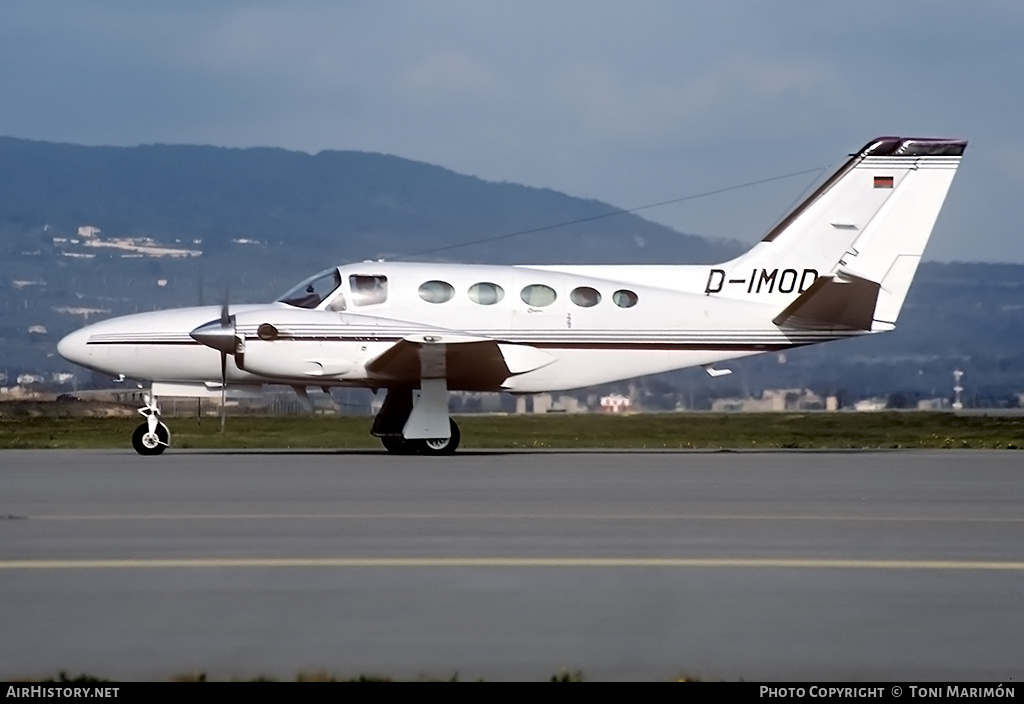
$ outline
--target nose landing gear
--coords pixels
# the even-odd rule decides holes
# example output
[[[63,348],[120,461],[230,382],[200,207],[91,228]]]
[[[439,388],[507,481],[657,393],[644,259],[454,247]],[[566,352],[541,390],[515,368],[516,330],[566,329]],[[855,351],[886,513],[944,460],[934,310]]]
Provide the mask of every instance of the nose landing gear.
[[[132,443],[135,450],[141,455],[158,455],[162,453],[169,444],[170,438],[169,428],[163,423],[159,422],[154,431],[150,431],[147,423],[140,424],[134,432],[132,438]]]
[[[146,422],[139,425],[135,430],[132,437],[132,444],[138,454],[146,456],[160,455],[169,446],[170,440],[170,432],[168,426],[159,420],[160,412],[156,397],[144,396],[146,405],[137,411],[146,418]]]

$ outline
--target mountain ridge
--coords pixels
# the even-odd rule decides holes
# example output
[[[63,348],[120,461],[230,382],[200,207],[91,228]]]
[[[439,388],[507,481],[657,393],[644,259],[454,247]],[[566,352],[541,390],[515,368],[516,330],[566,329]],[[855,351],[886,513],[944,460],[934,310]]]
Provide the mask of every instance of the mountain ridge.
[[[66,231],[85,223],[113,232],[143,231],[165,237],[175,232],[203,238],[208,248],[222,249],[230,239],[242,236],[265,241],[286,241],[330,247],[338,260],[389,257],[403,253],[402,245],[420,238],[439,248],[565,223],[569,229],[585,223],[588,237],[581,248],[564,246],[565,237],[545,241],[544,263],[579,260],[582,248],[583,263],[656,262],[675,255],[680,261],[710,263],[737,252],[737,243],[718,243],[675,231],[596,200],[575,198],[553,190],[485,180],[429,164],[370,152],[325,150],[313,155],[270,147],[230,148],[196,145],[146,145],[135,147],[83,147],[0,137],[0,162],[18,174],[0,189],[0,230],[44,221]],[[499,241],[478,246],[474,260],[503,259],[523,247]]]

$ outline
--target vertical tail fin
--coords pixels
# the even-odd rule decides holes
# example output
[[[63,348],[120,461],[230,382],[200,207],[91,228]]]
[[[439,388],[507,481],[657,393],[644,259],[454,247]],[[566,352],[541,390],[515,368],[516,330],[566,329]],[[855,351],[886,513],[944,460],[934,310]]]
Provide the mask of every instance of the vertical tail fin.
[[[844,288],[851,280],[877,285],[877,300],[870,313],[871,329],[890,329],[895,322],[965,148],[967,141],[946,139],[882,137],[868,143],[766,235],[751,251],[711,271],[705,293],[779,304],[781,309],[791,306],[822,277]],[[789,320],[791,325],[802,317],[783,313],[776,321]],[[814,292],[820,304],[824,282]],[[861,310],[855,318],[862,324],[866,314]],[[849,315],[839,327],[849,327]]]

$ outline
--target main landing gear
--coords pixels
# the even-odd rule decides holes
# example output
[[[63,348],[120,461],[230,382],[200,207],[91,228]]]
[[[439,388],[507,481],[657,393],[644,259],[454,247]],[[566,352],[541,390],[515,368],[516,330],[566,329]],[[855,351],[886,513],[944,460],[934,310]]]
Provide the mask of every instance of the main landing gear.
[[[450,437],[446,438],[418,439],[409,439],[399,436],[380,436],[382,444],[389,453],[407,455],[417,454],[428,455],[445,455],[454,453],[460,443],[460,431],[455,421],[449,419],[450,429]]]
[[[459,444],[461,435],[457,424],[447,416],[447,391],[444,380],[423,380],[422,389],[389,389],[381,409],[375,418],[371,433],[379,438],[387,451],[393,454],[449,455],[455,452]],[[440,384],[429,383],[439,381]]]
[[[146,421],[138,426],[132,435],[132,444],[137,453],[148,456],[159,455],[170,445],[170,432],[168,427],[159,420],[160,413],[156,397],[144,396],[146,405],[137,411],[145,417]]]

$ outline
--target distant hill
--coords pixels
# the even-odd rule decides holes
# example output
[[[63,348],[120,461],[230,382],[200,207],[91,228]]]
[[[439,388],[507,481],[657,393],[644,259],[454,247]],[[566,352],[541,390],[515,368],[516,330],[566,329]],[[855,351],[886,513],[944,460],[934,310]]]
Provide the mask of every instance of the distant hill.
[[[438,167],[392,156],[355,152],[324,152],[314,155],[269,148],[231,149],[203,146],[84,147],[0,137],[0,370],[9,384],[21,373],[71,371],[72,367],[55,356],[56,339],[90,320],[138,311],[220,301],[229,284],[232,301],[269,301],[308,274],[334,264],[409,254],[425,260],[505,263],[712,263],[739,254],[740,245],[682,234],[630,214],[602,217],[617,210],[610,204],[508,183],[493,183]],[[1024,266],[995,263],[923,263],[894,333],[732,362],[734,376],[711,380],[698,369],[641,382],[669,408],[680,393],[698,408],[709,395],[755,394],[765,387],[805,387],[850,398],[898,392],[906,399],[948,395],[955,366],[965,370],[965,385],[980,403],[1016,404],[1014,393],[1024,391]],[[203,256],[177,259],[142,256],[132,250],[90,247],[77,240],[79,226],[99,227],[104,238],[151,237],[160,245],[201,250]],[[453,245],[490,238],[498,238],[466,248]]]
[[[296,248],[314,248],[321,255],[338,262],[395,256],[437,250],[434,259],[595,263],[716,262],[737,252],[736,243],[718,243],[678,232],[630,214],[602,217],[617,210],[610,204],[576,198],[550,190],[481,180],[436,166],[387,155],[348,151],[324,151],[315,155],[270,148],[232,149],[204,146],[85,147],[0,137],[0,158],[4,175],[0,196],[0,232],[16,232],[48,225],[65,234],[86,223],[111,234],[201,238],[208,253],[229,250],[232,239],[244,238]],[[446,248],[466,242],[578,221],[585,222],[452,251]]]

